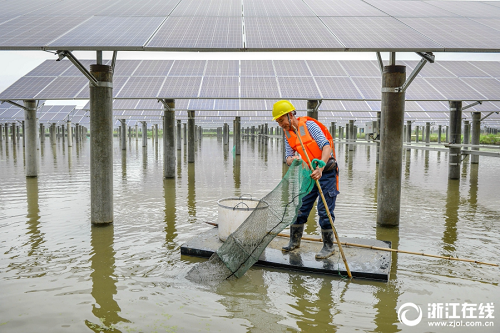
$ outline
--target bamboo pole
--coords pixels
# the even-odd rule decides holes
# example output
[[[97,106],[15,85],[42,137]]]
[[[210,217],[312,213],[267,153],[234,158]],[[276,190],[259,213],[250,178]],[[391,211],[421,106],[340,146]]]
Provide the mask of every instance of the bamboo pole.
[[[319,181],[320,180],[316,180],[316,185],[318,189],[329,219],[329,221],[336,239],[338,247],[345,265],[348,276],[352,279],[352,275],[351,273],[341,245],[338,235],[334,226],[332,218],[326,201],[321,187]],[[308,165],[313,172],[314,169],[311,161],[304,146],[300,136],[296,128],[290,123],[290,124],[294,130],[296,135],[298,138],[307,159]],[[289,121],[290,122],[290,118],[288,117]]]
[[[443,259],[459,261],[474,263],[479,264],[492,266],[499,267],[499,265],[497,264],[477,261],[477,260],[458,258],[453,257],[449,256],[445,256],[435,255],[418,252],[414,252],[396,249],[386,248],[368,245],[360,244],[345,242],[341,242],[342,245],[349,246],[358,247],[389,252],[403,253],[408,254],[423,256],[436,258]],[[306,237],[302,237],[303,240],[318,242],[322,242],[322,240],[318,238]],[[287,234],[279,233],[278,236],[283,237],[291,237]]]

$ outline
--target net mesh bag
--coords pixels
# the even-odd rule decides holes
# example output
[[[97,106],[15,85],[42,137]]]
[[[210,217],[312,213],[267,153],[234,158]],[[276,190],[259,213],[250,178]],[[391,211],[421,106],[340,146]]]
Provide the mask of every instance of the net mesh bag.
[[[284,229],[295,221],[304,196],[310,192],[314,185],[314,180],[310,179],[311,171],[299,160],[294,160],[284,177],[274,189],[259,201],[258,205],[237,230],[232,233],[218,250],[212,255],[208,261],[198,264],[189,271],[187,277],[191,280],[199,282],[215,282],[227,279],[233,276],[239,278],[256,262],[269,243]]]

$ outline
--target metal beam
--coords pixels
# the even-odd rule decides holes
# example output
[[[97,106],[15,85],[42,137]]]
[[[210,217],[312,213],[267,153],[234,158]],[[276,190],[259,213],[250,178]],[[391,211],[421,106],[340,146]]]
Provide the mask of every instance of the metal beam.
[[[379,66],[379,68],[382,75],[383,73],[383,69],[384,65],[382,60],[380,52],[376,52],[378,62]]]
[[[482,121],[487,118],[494,113],[499,114],[499,112],[490,112],[489,114],[482,118],[481,117],[481,121]]]
[[[31,110],[27,108],[26,107],[15,102],[8,100],[3,101],[6,102],[10,104],[20,108],[26,111]],[[2,103],[3,105],[3,102]]]
[[[66,51],[62,50],[64,51],[57,51],[56,53],[59,58],[55,61],[60,61],[66,57],[88,78],[91,84],[95,87],[99,86],[98,81],[74,56],[70,51]]]
[[[480,105],[482,105],[482,102],[480,101],[476,101],[478,102],[475,102],[463,107],[462,110],[462,111],[464,110],[472,107],[479,104]]]

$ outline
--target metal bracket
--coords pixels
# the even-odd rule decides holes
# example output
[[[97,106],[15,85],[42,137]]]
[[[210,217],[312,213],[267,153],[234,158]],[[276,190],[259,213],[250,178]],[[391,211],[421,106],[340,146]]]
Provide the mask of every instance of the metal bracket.
[[[113,51],[112,61],[111,66],[114,74],[115,64],[116,66],[117,51]]]
[[[169,107],[168,104],[165,99],[158,99],[158,101],[162,103],[164,107],[167,111],[175,111]]]
[[[418,52],[416,53],[422,57],[422,58],[415,68],[414,68],[412,72],[401,87],[393,87],[389,88],[389,87],[382,88],[382,92],[386,92],[397,93],[405,92],[406,90],[410,85],[424,66],[428,61],[432,63],[434,63],[435,56],[430,52],[426,53]]]
[[[464,110],[472,107],[479,104],[480,105],[482,105],[482,102],[481,101],[477,101],[477,102],[472,103],[466,106],[462,107],[462,111]]]
[[[489,114],[482,118],[481,119],[480,121],[482,121],[487,118],[494,113],[499,114],[499,112],[490,112]]]
[[[317,105],[314,109],[314,113],[316,113],[317,112],[319,108],[322,103],[322,100],[318,100],[318,104]]]
[[[26,107],[19,104],[15,102],[8,100],[6,100],[2,102],[2,105],[5,101],[6,102],[10,104],[20,108],[26,111],[28,111],[28,109]]]
[[[59,50],[55,53],[58,55],[58,59],[55,61],[59,61],[67,57],[69,61],[70,61],[89,79],[90,83],[94,86],[98,86],[98,81],[74,56],[71,52],[72,51],[64,51],[66,50],[60,51]]]
[[[384,67],[380,52],[376,52],[378,62],[380,71],[382,76],[383,73],[383,67]]]

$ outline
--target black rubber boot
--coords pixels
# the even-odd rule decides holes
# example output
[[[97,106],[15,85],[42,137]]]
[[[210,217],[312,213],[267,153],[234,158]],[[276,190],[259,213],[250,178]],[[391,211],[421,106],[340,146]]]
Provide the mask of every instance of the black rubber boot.
[[[333,230],[331,229],[322,229],[323,247],[320,252],[315,255],[316,260],[317,259],[323,259],[327,258],[331,256],[335,253],[335,250],[333,244]]]
[[[288,252],[300,247],[301,238],[303,234],[304,226],[304,224],[292,224],[290,227],[290,236],[289,245],[287,246],[282,247],[282,251],[284,252]]]

